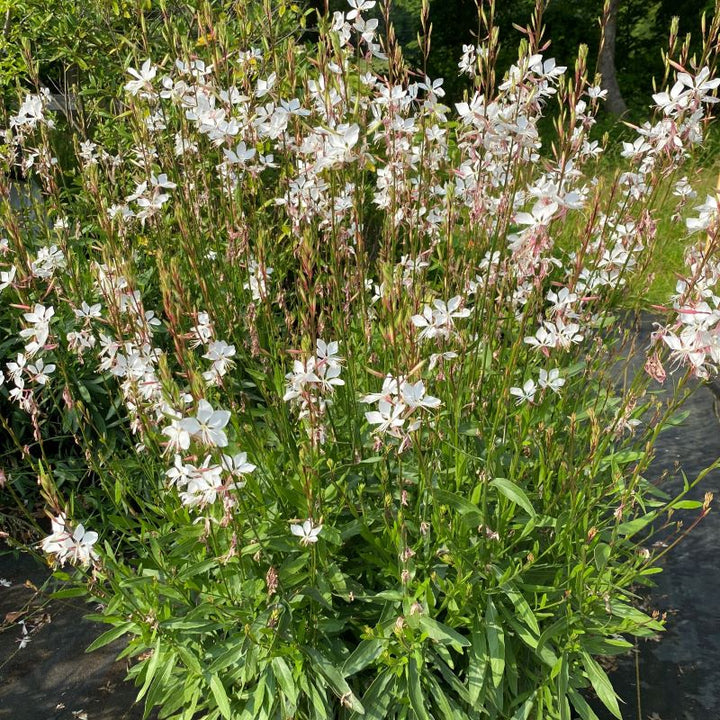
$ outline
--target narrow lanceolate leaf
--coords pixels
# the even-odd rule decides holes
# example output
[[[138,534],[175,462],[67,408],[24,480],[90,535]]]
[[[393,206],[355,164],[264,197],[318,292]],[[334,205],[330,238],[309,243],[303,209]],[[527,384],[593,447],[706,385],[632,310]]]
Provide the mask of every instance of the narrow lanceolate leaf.
[[[382,652],[384,645],[384,641],[376,638],[372,638],[361,641],[353,652],[345,661],[342,670],[343,676],[348,677],[362,670],[373,662]]]
[[[452,628],[437,621],[425,615],[418,615],[418,623],[428,635],[432,639],[443,644],[450,644],[458,649],[470,646],[470,641]]]
[[[533,709],[534,703],[532,699],[529,699],[523,703],[523,705],[518,708],[512,717],[512,720],[530,720],[531,714]]]
[[[154,676],[161,658],[161,645],[160,638],[158,638],[154,647],[152,656],[148,661],[146,668],[144,683],[137,697],[137,701],[143,698],[147,692],[149,688]]]
[[[515,607],[516,613],[519,619],[525,623],[535,635],[540,636],[539,624],[526,598],[516,585],[511,582],[507,582],[502,584],[500,588],[512,602]]]
[[[557,677],[557,696],[560,713],[560,720],[571,720],[570,715],[570,710],[566,695],[569,687],[569,663],[566,655],[564,652],[559,660],[559,665]]]
[[[314,666],[326,680],[335,692],[342,700],[343,704],[355,712],[360,714],[364,714],[364,707],[352,691],[350,687],[340,671],[326,658],[314,648],[305,647],[304,651],[312,662]]]
[[[416,658],[411,656],[407,666],[407,673],[408,693],[411,706],[416,716],[417,720],[431,720],[426,708],[426,701],[422,689],[420,675]]]
[[[587,653],[581,653],[582,660],[587,676],[591,683],[598,697],[608,710],[617,718],[621,720],[622,716],[618,704],[618,698],[607,675],[600,665]]]
[[[488,603],[486,613],[486,633],[488,652],[490,664],[491,676],[493,687],[497,688],[502,681],[505,665],[505,644],[504,633],[499,621],[499,617],[496,609],[491,599],[488,599]]]
[[[457,512],[468,527],[475,528],[483,522],[483,517],[479,508],[464,497],[443,489],[437,489],[434,494],[436,501],[451,508]]]
[[[217,704],[219,711],[226,720],[231,720],[231,712],[229,699],[222,683],[217,674],[213,674],[210,679],[210,687],[214,698]]]
[[[523,490],[517,485],[508,479],[502,478],[495,478],[489,484],[494,487],[503,495],[508,499],[519,506],[527,512],[531,517],[535,517],[536,514],[531,502]]]
[[[574,708],[582,720],[600,720],[594,712],[582,695],[573,689],[568,689],[568,695]]]
[[[395,692],[395,686],[397,682],[396,676],[392,670],[386,671],[377,676],[365,693],[362,700],[363,705],[366,709],[364,716],[364,720],[385,720],[396,697]],[[356,713],[352,713],[350,720],[359,720],[362,714]]]
[[[137,632],[137,625],[133,622],[125,622],[103,633],[90,644],[85,652],[88,653],[100,648],[112,642],[128,632]]]
[[[450,702],[446,696],[444,691],[440,684],[430,675],[429,680],[431,687],[431,694],[433,703],[436,709],[436,716],[445,720],[457,720],[458,716],[457,709],[452,707]]]
[[[273,673],[285,696],[293,705],[297,705],[298,695],[298,691],[292,675],[292,671],[283,657],[275,657],[271,660]]]
[[[471,706],[475,707],[480,699],[484,684],[486,669],[488,662],[486,636],[477,625],[473,630],[471,637],[471,647],[468,653],[468,678],[467,682],[468,688],[469,702]]]

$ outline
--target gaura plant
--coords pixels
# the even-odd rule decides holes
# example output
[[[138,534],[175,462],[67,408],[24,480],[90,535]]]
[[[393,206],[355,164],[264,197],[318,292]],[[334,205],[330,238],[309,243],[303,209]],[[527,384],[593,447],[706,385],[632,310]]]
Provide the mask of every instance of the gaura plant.
[[[720,80],[712,78],[718,21],[706,26],[704,55],[694,59],[670,44],[670,86],[654,95],[655,114],[622,149],[624,168],[608,183],[596,175],[603,145],[589,136],[604,92],[586,70],[584,49],[571,72],[546,57],[539,4],[512,67],[495,79],[496,36],[491,3],[479,5],[478,43],[466,46],[459,67],[473,87],[454,107],[445,106],[442,82],[405,67],[384,7],[383,37],[372,0],[351,0],[349,9],[320,19],[316,41],[298,42],[302,24],[294,8],[234,4],[235,15],[201,7],[197,37],[177,38],[168,12],[163,37],[178,54],[153,56],[149,34],[102,112],[75,117],[77,166],[55,163],[51,113],[43,90],[24,95],[7,121],[3,185],[18,162],[43,191],[26,203],[2,205],[3,384],[3,426],[17,450],[6,488],[27,508],[12,477],[31,467],[53,525],[41,548],[104,609],[97,618],[113,626],[92,647],[123,637],[140,698],[169,718],[444,718],[594,718],[593,695],[618,719],[621,705],[597,657],[617,654],[662,629],[662,616],[638,610],[636,588],[651,581],[661,552],[647,540],[680,509],[699,522],[711,505],[684,498],[698,477],[671,498],[646,479],[658,434],[674,421],[693,377],[712,378],[720,365],[718,202],[713,195],[700,205],[682,167],[703,140]],[[621,314],[643,297],[649,262],[661,242],[656,217],[670,203],[688,223],[688,271],[656,327],[644,370],[619,372]],[[676,392],[669,402],[655,396],[667,366],[677,370]],[[556,115],[554,141],[543,146],[537,122]],[[426,5],[423,44],[430,51]],[[57,453],[60,434],[72,441]]]

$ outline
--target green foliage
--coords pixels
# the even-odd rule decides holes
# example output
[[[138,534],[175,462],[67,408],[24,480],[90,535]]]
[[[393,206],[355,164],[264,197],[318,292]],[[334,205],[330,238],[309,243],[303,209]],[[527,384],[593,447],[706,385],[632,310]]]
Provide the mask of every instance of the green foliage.
[[[540,27],[530,31],[502,88],[483,72],[471,81],[474,98],[451,117],[436,85],[414,85],[387,28],[380,47],[340,20],[319,19],[315,43],[304,33],[307,12],[288,3],[157,4],[93,6],[107,21],[95,37],[110,59],[98,68],[69,52],[60,59],[80,67],[78,109],[60,123],[40,95],[19,95],[3,154],[0,189],[19,188],[18,164],[39,189],[26,206],[2,200],[4,288],[2,355],[8,378],[0,387],[0,419],[9,439],[2,450],[13,466],[7,489],[33,523],[33,503],[44,503],[54,525],[42,548],[59,560],[94,567],[84,582],[110,627],[89,650],[123,637],[139,699],[168,719],[449,719],[595,718],[586,698],[592,693],[617,718],[619,701],[597,657],[625,652],[630,638],[655,635],[663,623],[635,607],[635,590],[657,570],[647,540],[681,510],[699,522],[709,509],[683,499],[695,480],[676,498],[666,497],[645,478],[655,442],[681,405],[692,365],[667,404],[657,401],[648,376],[617,364],[627,333],[617,329],[622,303],[645,292],[648,268],[661,241],[654,229],[694,143],[711,89],[686,91],[697,108],[673,107],[666,114],[680,143],[617,157],[618,172],[599,173],[589,132],[598,106],[581,54],[574,78],[529,60],[542,46]],[[688,294],[675,298],[678,308],[712,296],[718,242],[711,231],[693,250]],[[543,114],[556,115],[552,146],[543,148],[538,129]],[[656,377],[675,352],[660,342],[651,359]],[[674,338],[683,314],[668,317],[664,335]],[[620,180],[627,169],[643,182]]]

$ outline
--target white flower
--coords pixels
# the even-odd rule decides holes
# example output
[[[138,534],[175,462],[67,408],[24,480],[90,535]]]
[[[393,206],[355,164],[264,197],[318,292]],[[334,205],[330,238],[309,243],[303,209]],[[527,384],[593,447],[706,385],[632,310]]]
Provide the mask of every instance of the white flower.
[[[403,377],[396,378],[388,374],[385,378],[383,382],[382,388],[380,393],[371,393],[366,395],[361,398],[361,402],[371,404],[383,399],[389,402],[393,396],[398,396],[400,386],[404,381]]]
[[[318,542],[318,537],[324,525],[315,526],[312,520],[308,519],[301,524],[291,524],[290,529],[292,534],[300,538],[300,543],[305,546]]]
[[[16,275],[16,266],[11,266],[10,270],[6,271],[0,271],[0,293],[2,291],[13,283]]]
[[[548,371],[541,369],[539,371],[539,377],[538,382],[541,388],[549,388],[557,393],[561,387],[565,384],[565,379],[561,378],[559,369],[555,368]]]
[[[214,503],[223,488],[222,475],[222,468],[218,465],[211,465],[212,458],[208,454],[200,467],[185,465],[182,469],[184,474],[180,477],[175,478],[175,482],[178,487],[185,486],[185,491],[180,494],[181,500],[186,507],[201,507]],[[169,478],[172,471],[168,471]]]
[[[533,402],[537,387],[535,382],[531,378],[523,384],[522,388],[518,387],[510,387],[510,394],[517,397],[516,404],[520,405],[525,402]]]
[[[87,531],[81,523],[76,528],[72,535],[72,546],[68,555],[68,559],[82,565],[87,565],[92,560],[98,560],[97,555],[93,549],[93,545],[97,542],[98,534],[93,531]]]
[[[16,362],[9,361],[6,365],[9,374],[9,378],[16,384],[22,380],[22,375],[27,363],[27,359],[24,354],[18,353],[16,360]]]
[[[552,304],[550,310],[551,315],[563,314],[569,317],[576,317],[576,315],[572,310],[572,305],[578,301],[578,296],[570,291],[567,287],[562,287],[557,293],[552,290],[548,291],[546,298]]]
[[[378,402],[378,410],[365,413],[366,420],[373,425],[377,425],[375,432],[382,433],[387,432],[393,435],[397,436],[399,428],[404,424],[405,420],[402,416],[407,407],[402,403],[393,403],[381,398]]]
[[[27,367],[28,372],[32,375],[32,379],[40,385],[45,385],[50,379],[50,374],[52,374],[57,367],[53,364],[45,365],[43,360],[39,357],[34,364],[29,364]]]
[[[261,98],[270,92],[274,85],[277,77],[275,72],[273,72],[265,79],[258,79],[256,89],[256,98]]]
[[[335,341],[327,343],[323,340],[318,338],[316,342],[316,354],[318,367],[319,366],[324,363],[331,367],[339,367],[341,364],[343,359],[338,355],[339,351],[339,343]]]
[[[718,199],[707,194],[705,202],[701,205],[695,207],[695,209],[700,211],[699,217],[686,219],[686,226],[691,233],[706,230],[717,221],[718,215]]]
[[[85,530],[83,525],[79,524],[72,533],[67,526],[67,521],[64,513],[60,513],[57,517],[51,519],[51,525],[52,533],[42,541],[41,548],[45,552],[56,556],[56,561],[61,565],[68,561],[73,561],[82,565],[87,565],[92,561],[96,561],[98,557],[93,548],[98,538],[97,533]]]
[[[47,341],[49,334],[49,323],[54,314],[54,309],[52,306],[47,308],[40,304],[35,304],[33,311],[28,313],[23,314],[24,319],[32,326],[22,330],[19,333],[21,337],[29,339],[26,346],[26,353],[31,356],[44,346]]]
[[[589,86],[587,89],[587,94],[590,99],[605,99],[608,91],[603,89],[599,86]]]
[[[198,404],[197,415],[192,418],[187,418],[180,421],[180,426],[192,436],[197,436],[202,443],[209,446],[225,447],[229,442],[223,429],[230,420],[231,412],[222,410],[214,410],[207,400],[201,399]]]
[[[31,267],[34,276],[43,279],[47,279],[53,276],[56,270],[61,269],[66,267],[66,260],[61,250],[55,245],[51,245],[47,247],[40,248],[36,259],[32,262]]]
[[[19,623],[22,629],[22,633],[21,637],[16,639],[16,641],[19,645],[18,649],[21,650],[23,649],[30,643],[31,639],[25,623],[26,622],[21,620]]]
[[[188,450],[190,443],[190,432],[184,427],[180,418],[176,418],[172,420],[171,424],[162,429],[162,433],[168,437],[168,442],[166,450],[170,452],[180,450]]]
[[[361,13],[366,10],[372,9],[376,4],[375,0],[348,0],[348,3],[352,9],[348,12],[346,16],[348,20],[353,20]]]
[[[208,352],[203,355],[203,357],[212,361],[214,370],[221,376],[225,374],[228,369],[232,367],[233,363],[232,359],[236,353],[235,345],[231,345],[224,341],[220,340],[211,342],[208,348]]]
[[[315,372],[315,357],[310,357],[306,361],[296,360],[293,363],[293,371],[285,375],[287,383],[286,391],[283,397],[283,401],[290,401],[300,397],[307,390],[307,386],[313,384],[320,383],[320,379]]]
[[[45,119],[44,112],[51,99],[48,89],[43,87],[39,94],[27,94],[19,110],[18,114],[10,117],[10,128],[21,128],[26,126],[30,129],[34,128],[40,123],[44,121],[48,127],[53,127],[54,123],[49,119]]]
[[[425,388],[422,380],[414,383],[403,382],[400,389],[400,394],[403,402],[408,408],[413,409],[421,407],[428,409],[438,408],[441,404],[440,398],[430,396],[425,394]]]
[[[449,339],[454,331],[454,319],[468,317],[471,312],[469,308],[459,309],[462,301],[461,296],[456,296],[447,301],[435,300],[432,307],[426,305],[421,315],[414,315],[411,319],[414,326],[421,329],[418,339],[423,340],[438,337]]]
[[[101,311],[102,307],[100,303],[94,304],[91,307],[87,302],[83,301],[80,309],[75,309],[74,313],[77,318],[81,318],[88,319],[101,317]]]
[[[199,312],[197,318],[197,325],[193,326],[190,331],[193,337],[193,340],[191,344],[192,347],[196,347],[209,343],[213,336],[213,325],[209,315],[207,312]]]
[[[547,354],[548,348],[560,348],[567,349],[573,344],[577,344],[583,341],[583,336],[580,332],[580,326],[575,323],[565,323],[560,316],[554,322],[544,321],[542,326],[539,327],[534,336],[529,336],[524,338],[524,342],[531,345]]]
[[[140,94],[141,97],[148,97],[148,91],[152,92],[152,81],[155,77],[157,72],[157,67],[153,66],[149,58],[143,64],[139,72],[133,68],[128,68],[127,72],[136,79],[127,82],[124,88],[127,92],[133,96]]]
[[[232,456],[223,454],[221,464],[223,468],[233,476],[241,476],[252,472],[257,468],[254,464],[247,462],[247,453],[241,452]]]
[[[256,148],[248,148],[245,142],[241,141],[236,147],[235,151],[226,149],[223,150],[225,157],[229,164],[234,165],[244,165],[256,155]]]
[[[267,295],[267,282],[270,276],[273,272],[273,268],[264,266],[253,259],[248,262],[249,281],[243,284],[244,289],[250,289],[253,301],[260,301],[265,299]]]

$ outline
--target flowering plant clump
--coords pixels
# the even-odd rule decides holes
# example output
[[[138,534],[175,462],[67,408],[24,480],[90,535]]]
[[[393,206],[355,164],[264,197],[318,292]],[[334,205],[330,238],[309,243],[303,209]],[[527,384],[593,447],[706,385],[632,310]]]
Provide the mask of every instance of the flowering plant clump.
[[[711,78],[719,22],[708,27],[702,66],[673,55],[674,84],[654,96],[655,115],[623,149],[624,166],[607,189],[595,171],[603,146],[589,136],[604,93],[587,71],[582,49],[573,73],[544,55],[540,2],[514,65],[495,83],[496,33],[481,3],[479,43],[466,47],[459,68],[473,88],[454,106],[444,104],[443,83],[407,69],[387,18],[383,37],[373,0],[351,0],[349,8],[319,20],[317,42],[297,42],[305,18],[285,3],[266,15],[258,2],[222,15],[204,6],[195,25],[203,30],[190,54],[167,16],[157,37],[146,27],[142,55],[131,58],[103,113],[71,123],[77,158],[66,168],[55,157],[54,115],[42,88],[21,98],[6,124],[0,188],[8,196],[11,172],[19,163],[43,192],[0,207],[0,287],[7,338],[2,344],[0,421],[16,451],[6,487],[28,511],[14,473],[30,467],[51,520],[51,534],[39,545],[53,563],[74,565],[111,627],[92,647],[126,636],[139,698],[171,718],[569,718],[596,718],[588,700],[594,692],[612,715],[620,718],[619,701],[596,657],[626,652],[631,640],[661,631],[663,618],[636,608],[632,589],[657,571],[650,534],[678,509],[705,516],[710,505],[683,499],[698,477],[676,498],[661,496],[645,476],[659,432],[674,420],[691,377],[712,378],[720,369],[720,205],[714,197],[687,212],[693,190],[679,172],[704,137],[720,81]],[[654,334],[646,368],[617,383],[618,317],[643,291],[648,263],[659,243],[656,217],[670,189],[698,242],[688,249],[688,270]],[[648,389],[665,378],[665,363],[682,373],[675,398],[662,404]],[[537,123],[556,113],[556,139],[544,147]]]

